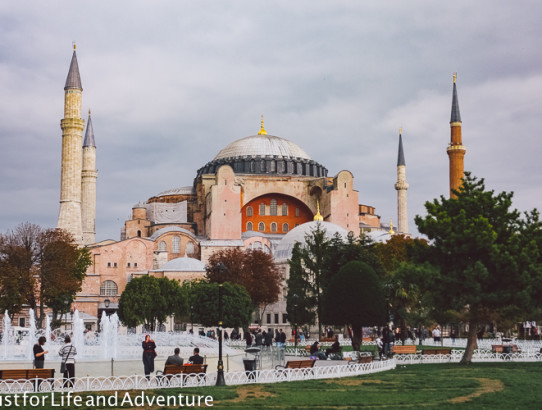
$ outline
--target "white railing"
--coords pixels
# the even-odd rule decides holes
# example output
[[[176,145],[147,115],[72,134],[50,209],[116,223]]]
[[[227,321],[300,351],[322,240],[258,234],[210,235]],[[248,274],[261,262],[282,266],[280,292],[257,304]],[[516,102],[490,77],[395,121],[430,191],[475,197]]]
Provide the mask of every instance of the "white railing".
[[[398,354],[394,355],[394,360],[399,364],[416,364],[439,363],[458,363],[462,359],[464,351],[452,350],[451,354],[439,354],[433,355],[416,353],[418,354]],[[525,362],[538,362],[542,361],[542,354],[532,352],[510,353],[492,353],[491,351],[479,350],[474,353],[472,357],[472,362],[498,362],[502,361]]]
[[[102,391],[140,390],[179,387],[212,386],[216,384],[216,373],[209,374],[197,374],[162,376],[153,376],[148,379],[139,375],[111,377],[87,377],[75,378],[72,386],[66,386],[63,379],[4,380],[0,380],[0,394],[19,393],[25,392]],[[393,369],[396,365],[394,360],[361,364],[344,364],[333,366],[320,366],[312,368],[298,369],[261,370],[225,373],[225,380],[227,385],[237,385],[255,383],[269,383],[289,381],[343,377],[374,373]]]

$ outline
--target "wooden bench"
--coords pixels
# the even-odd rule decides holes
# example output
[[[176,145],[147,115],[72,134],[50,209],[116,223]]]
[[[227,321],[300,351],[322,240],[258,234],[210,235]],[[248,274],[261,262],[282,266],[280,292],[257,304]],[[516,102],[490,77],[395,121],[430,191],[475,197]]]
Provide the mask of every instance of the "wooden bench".
[[[396,354],[415,354],[417,353],[416,346],[414,345],[404,345],[406,346],[400,345],[394,345],[392,349],[393,353]]]
[[[450,355],[452,349],[450,348],[438,348],[434,349],[423,349],[422,351],[422,355],[440,355],[438,354],[445,355]]]
[[[163,375],[191,374],[201,374],[201,373],[205,374],[208,364],[187,364],[182,366],[174,365],[166,365],[164,369]]]
[[[34,390],[38,390],[43,380],[48,379],[53,379],[54,377],[55,369],[8,369],[6,370],[0,370],[0,380],[12,381],[14,382],[20,380],[29,380],[34,382]]]
[[[55,369],[9,369],[5,370],[0,370],[0,380],[22,380],[43,379],[47,379],[54,378]]]
[[[279,365],[278,365],[274,368],[278,369],[280,368],[285,369],[292,369],[309,368],[313,368],[315,364],[316,360],[289,360],[291,361],[287,361],[285,366]]]
[[[363,352],[354,351],[353,353],[353,357],[349,357],[345,359],[345,360],[349,362],[349,364],[354,363],[370,363],[373,361],[374,357],[372,353],[368,352]]]
[[[492,345],[492,352],[495,353],[503,353],[506,346],[506,348],[510,347],[511,349],[511,353],[517,353],[521,352],[517,345],[514,344],[509,346],[497,345]]]

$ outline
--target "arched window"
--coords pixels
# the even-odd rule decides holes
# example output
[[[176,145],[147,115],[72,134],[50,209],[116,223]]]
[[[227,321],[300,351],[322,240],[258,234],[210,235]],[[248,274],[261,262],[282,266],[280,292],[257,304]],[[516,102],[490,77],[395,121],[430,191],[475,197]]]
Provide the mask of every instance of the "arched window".
[[[118,287],[117,285],[114,281],[110,280],[106,280],[101,284],[100,291],[100,295],[103,296],[116,296],[118,293]]]
[[[283,203],[282,206],[282,214],[283,216],[287,216],[288,214],[288,205],[285,203]]]
[[[177,254],[181,253],[180,252],[180,237],[176,236],[172,238],[172,253]]]
[[[165,241],[160,241],[159,243],[158,250],[161,251],[166,251],[167,249]]]
[[[273,222],[272,224],[271,222],[271,232],[277,232],[277,223]]]
[[[248,222],[247,225],[247,231],[252,231],[253,229],[253,224],[252,222]]]
[[[265,203],[261,203],[259,206],[259,215],[265,215]]]
[[[194,254],[195,250],[195,247],[193,242],[188,242],[186,246],[186,254]]]
[[[258,225],[258,231],[263,232],[265,231],[265,224],[262,222],[261,221]]]
[[[141,232],[139,229],[137,232],[137,237],[141,237]]]
[[[297,208],[295,210],[295,216],[298,217],[300,216],[300,210],[301,209]]]
[[[288,223],[284,223],[282,227],[282,229],[283,233],[287,233],[289,231],[289,227]]]
[[[277,215],[277,200],[275,199],[271,199],[270,206],[270,215],[275,216]]]
[[[253,209],[250,205],[248,208],[247,206],[246,212],[246,216],[248,217],[252,217],[253,215]]]

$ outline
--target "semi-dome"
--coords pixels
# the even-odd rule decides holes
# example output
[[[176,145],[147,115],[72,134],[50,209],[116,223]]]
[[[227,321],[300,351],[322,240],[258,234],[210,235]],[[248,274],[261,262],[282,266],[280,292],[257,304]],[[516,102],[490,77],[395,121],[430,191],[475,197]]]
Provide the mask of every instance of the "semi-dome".
[[[325,231],[325,237],[329,239],[333,238],[337,233],[346,240],[348,235],[348,231],[338,225],[329,222],[321,221],[312,221],[300,225],[294,228],[283,237],[279,243],[274,253],[275,260],[279,261],[283,261],[291,258],[292,252],[296,242],[304,243],[306,235],[311,233],[316,230],[319,225],[321,231]]]
[[[239,139],[231,143],[224,148],[215,156],[214,160],[225,158],[245,157],[249,156],[256,157],[266,157],[266,156],[282,158],[297,158],[310,160],[309,155],[300,147],[296,144],[283,138],[265,134],[258,134]]]

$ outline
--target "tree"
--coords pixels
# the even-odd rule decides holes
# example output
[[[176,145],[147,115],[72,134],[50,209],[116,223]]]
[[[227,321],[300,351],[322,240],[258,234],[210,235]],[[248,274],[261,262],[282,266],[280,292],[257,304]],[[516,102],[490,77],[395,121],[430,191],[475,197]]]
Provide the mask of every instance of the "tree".
[[[88,267],[91,263],[88,250],[78,248],[70,234],[60,229],[43,229],[35,224],[23,223],[0,237],[0,285],[2,298],[1,306],[12,312],[20,311],[23,303],[34,309],[39,328],[42,326],[45,306],[51,307],[55,316],[58,311],[66,310],[66,302],[70,303],[80,289]]]
[[[252,301],[253,310],[257,312],[257,318],[260,322],[265,310],[266,306],[277,301],[280,292],[281,274],[270,254],[259,250],[251,250],[243,251],[237,248],[233,248],[217,252],[210,257],[207,273],[207,278],[212,282],[228,282],[241,285],[246,289],[250,296]],[[221,264],[226,268],[221,272],[217,267]]]
[[[287,299],[287,311],[290,315],[292,311],[296,315],[304,320],[317,318],[318,324],[318,334],[322,335],[323,303],[323,297],[325,278],[325,267],[326,253],[328,249],[329,240],[326,236],[326,232],[318,223],[315,229],[310,233],[305,236],[305,242],[302,244],[296,243],[289,262],[290,268],[290,274],[287,283],[288,288]],[[299,300],[302,305],[294,304],[294,294],[303,297]],[[300,319],[299,324],[304,323]]]
[[[364,262],[352,261],[341,267],[338,273],[332,277],[326,292],[325,318],[327,322],[337,325],[350,324],[353,330],[352,345],[354,350],[359,351],[362,340],[362,326],[379,325],[385,321],[386,305],[381,282],[374,270]]]
[[[215,282],[201,281],[196,281],[186,285],[189,290],[189,298],[190,304],[193,308],[192,313],[194,322],[199,323],[204,326],[218,326],[219,318],[219,284]],[[224,281],[223,286],[222,300],[223,304],[223,326],[237,328],[239,327],[246,328],[250,322],[252,310],[252,302],[250,296],[244,287],[238,284],[234,284]]]
[[[188,298],[186,294],[185,289],[181,287],[177,281],[165,277],[161,278],[145,275],[146,276],[136,277],[129,282],[120,297],[118,314],[120,319],[125,326],[135,327],[143,323],[147,329],[154,331],[157,324],[163,324],[167,317],[173,315],[184,315],[188,310]]]
[[[425,204],[428,214],[424,217],[416,216],[415,221],[420,232],[427,235],[431,242],[423,258],[438,268],[422,278],[418,278],[418,285],[427,291],[433,305],[442,312],[453,311],[457,315],[465,318],[469,323],[468,342],[461,363],[470,363],[476,344],[476,335],[480,328],[491,322],[501,323],[506,320],[520,320],[535,308],[540,307],[541,301],[539,294],[542,281],[541,246],[542,231],[538,213],[536,209],[521,219],[519,212],[511,209],[513,193],[486,191],[483,179],[479,180],[465,172],[463,183],[459,190],[454,191],[457,197],[448,199],[441,197]]]

